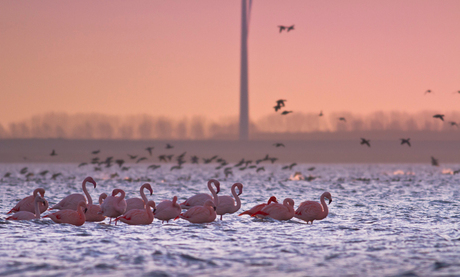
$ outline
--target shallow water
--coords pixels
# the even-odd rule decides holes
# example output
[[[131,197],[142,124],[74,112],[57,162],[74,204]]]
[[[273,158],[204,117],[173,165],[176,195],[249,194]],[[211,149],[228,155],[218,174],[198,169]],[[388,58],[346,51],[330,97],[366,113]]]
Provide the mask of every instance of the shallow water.
[[[27,276],[73,276],[77,275],[120,276],[194,276],[198,275],[243,276],[460,276],[460,246],[459,217],[460,175],[444,174],[448,169],[457,170],[460,165],[446,165],[439,167],[411,164],[407,165],[298,165],[295,170],[317,178],[310,181],[293,181],[287,180],[294,171],[281,170],[281,166],[273,165],[265,166],[266,171],[258,173],[233,169],[234,175],[227,178],[214,169],[215,165],[188,165],[179,172],[161,168],[155,171],[147,171],[145,167],[132,165],[130,171],[118,172],[120,177],[110,178],[118,169],[114,167],[95,172],[72,164],[1,164],[0,177],[11,171],[11,176],[0,180],[1,203],[0,230],[0,275]],[[145,182],[151,183],[155,193],[148,198],[159,202],[177,195],[181,201],[198,192],[207,192],[206,183],[210,178],[217,178],[221,183],[222,191],[219,195],[230,195],[230,185],[236,182],[244,183],[241,212],[267,200],[272,194],[281,200],[287,197],[294,198],[296,205],[305,200],[318,200],[323,191],[331,192],[333,199],[328,217],[311,225],[294,218],[285,222],[255,219],[247,216],[225,215],[224,220],[206,224],[191,224],[183,220],[163,224],[157,219],[149,226],[108,225],[108,220],[102,223],[87,223],[79,227],[63,224],[56,224],[49,219],[17,222],[6,221],[6,213],[21,199],[38,187],[46,188],[46,199],[53,205],[70,193],[81,193],[81,182],[87,176],[94,177],[98,185],[96,189],[88,188],[94,202],[102,192],[110,193],[114,187],[125,189],[128,197],[139,197],[139,187]],[[50,173],[43,177],[36,175],[43,170],[63,174],[54,180],[50,180]],[[36,174],[28,180],[18,171],[25,166]],[[124,180],[129,177],[135,180]]]

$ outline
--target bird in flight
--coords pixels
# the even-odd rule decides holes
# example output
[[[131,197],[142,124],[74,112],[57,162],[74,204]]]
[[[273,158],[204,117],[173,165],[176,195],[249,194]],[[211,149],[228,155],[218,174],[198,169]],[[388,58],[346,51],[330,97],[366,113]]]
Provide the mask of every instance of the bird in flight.
[[[346,122],[346,121],[345,117],[340,117],[339,120],[342,121]]]
[[[323,112],[321,110],[319,114],[320,117],[323,116]]]
[[[57,154],[54,149],[53,149],[50,155],[51,156],[57,156]]]
[[[284,111],[280,114],[285,115],[286,115],[293,112],[294,111]]]
[[[439,164],[438,159],[437,159],[432,156],[431,157],[431,164],[434,166],[439,166]]]
[[[286,146],[282,143],[277,143],[273,144],[275,147],[284,147]]]
[[[175,147],[169,144],[168,142],[166,145],[166,149],[171,149]]]
[[[295,29],[294,28],[295,25],[290,25],[292,26],[288,26],[286,31],[288,32]]]
[[[127,154],[131,159],[136,159],[137,157],[137,155],[133,155]]]
[[[279,30],[279,33],[283,32],[282,31],[286,29],[286,27],[281,25],[278,26]]]
[[[281,106],[277,105],[275,106],[274,107],[276,113],[280,108],[281,110]]]
[[[362,145],[366,144],[369,148],[370,146],[370,140],[366,140],[365,138],[361,138],[361,140],[360,144]]]
[[[285,105],[284,101],[285,102],[288,100],[280,99],[276,101],[277,105],[281,107],[284,107]]]
[[[148,160],[147,159],[146,157],[142,157],[140,158],[135,162],[138,163],[144,160]]]
[[[433,92],[430,90],[426,90],[424,94],[425,96],[428,92],[429,93]]]
[[[96,151],[92,151],[92,154],[96,155],[96,154],[100,153],[100,150],[94,150]]]
[[[452,121],[451,121],[448,123],[452,126],[456,126],[458,128],[459,127],[457,123]]]
[[[151,157],[152,155],[152,150],[155,148],[153,147],[148,147],[144,149],[147,150],[149,153]]]
[[[442,120],[443,122],[444,120],[444,116],[446,115],[437,114],[432,117],[434,118],[438,118]]]
[[[405,139],[403,138],[399,139],[401,140],[401,145],[406,144],[410,147],[411,146],[410,142],[410,138]]]

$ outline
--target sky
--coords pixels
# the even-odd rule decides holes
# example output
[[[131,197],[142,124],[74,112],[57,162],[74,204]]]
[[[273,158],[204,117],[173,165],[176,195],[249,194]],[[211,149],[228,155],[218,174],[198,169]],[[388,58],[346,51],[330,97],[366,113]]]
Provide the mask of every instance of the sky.
[[[49,112],[84,113],[98,113],[123,116],[143,114],[180,119],[185,117],[200,116],[216,120],[237,117],[239,112],[239,88],[241,1],[187,0],[163,1],[60,1],[50,0],[38,1],[0,1],[0,124],[7,124]],[[299,113],[323,112],[328,113],[344,111],[363,114],[379,111],[400,111],[413,113],[426,110],[442,113],[460,110],[460,71],[460,1],[402,0],[377,1],[357,0],[295,1],[253,0],[249,31],[249,112],[251,120],[257,120],[274,112],[275,100],[287,98],[286,109]],[[295,31],[279,33],[277,25],[295,25]],[[425,94],[428,89],[433,93]]]

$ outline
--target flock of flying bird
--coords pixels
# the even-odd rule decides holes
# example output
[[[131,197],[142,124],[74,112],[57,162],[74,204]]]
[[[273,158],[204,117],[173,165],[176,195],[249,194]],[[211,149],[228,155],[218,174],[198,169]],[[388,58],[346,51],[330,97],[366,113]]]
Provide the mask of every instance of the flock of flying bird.
[[[110,223],[115,219],[115,224],[120,221],[130,225],[147,225],[152,223],[155,217],[162,222],[172,220],[183,219],[193,223],[209,223],[214,221],[218,214],[223,221],[223,215],[236,213],[241,207],[241,201],[239,197],[243,192],[243,183],[234,183],[231,188],[232,195],[217,196],[221,190],[219,181],[212,179],[208,181],[207,186],[211,194],[201,193],[190,197],[182,203],[177,203],[178,197],[174,196],[172,200],[164,200],[157,205],[153,200],[149,200],[143,190],[148,190],[152,196],[153,190],[149,183],[144,183],[140,188],[141,198],[135,198],[125,199],[125,192],[121,189],[115,188],[110,195],[102,193],[99,198],[99,205],[93,203],[92,199],[86,188],[86,183],[90,183],[96,188],[97,184],[92,177],[86,177],[82,183],[82,189],[85,194],[75,193],[67,196],[50,208],[48,202],[44,197],[45,191],[42,187],[34,190],[33,195],[25,197],[7,213],[12,215],[5,220],[27,220],[40,219],[42,213],[48,210],[59,210],[59,211],[47,214],[42,218],[48,218],[57,223],[65,223],[80,226],[87,222],[97,222],[104,221],[108,216]],[[329,204],[333,201],[330,192],[324,192],[320,198],[320,203],[313,201],[303,201],[295,211],[294,208],[294,200],[290,198],[285,198],[282,204],[278,202],[275,196],[271,196],[267,203],[258,204],[249,210],[238,214],[259,218],[271,218],[277,220],[289,220],[294,217],[311,223],[315,220],[322,220],[328,216],[328,208],[325,199],[329,199]]]

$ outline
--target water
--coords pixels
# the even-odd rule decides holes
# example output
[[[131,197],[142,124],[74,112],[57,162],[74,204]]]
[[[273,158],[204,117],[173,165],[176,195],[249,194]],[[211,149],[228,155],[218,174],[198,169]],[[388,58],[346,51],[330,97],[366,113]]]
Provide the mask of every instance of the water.
[[[118,168],[113,167],[96,172],[73,164],[1,164],[0,177],[11,171],[11,176],[0,180],[1,203],[0,230],[0,275],[25,276],[73,276],[77,275],[102,276],[298,276],[460,276],[460,246],[459,217],[460,175],[445,174],[457,169],[460,165],[445,165],[440,168],[417,164],[401,165],[317,165],[305,164],[296,166],[295,170],[317,178],[310,181],[291,181],[287,179],[295,172],[283,170],[277,165],[266,165],[266,172],[232,170],[235,175],[227,178],[211,165],[189,165],[179,171],[169,171],[169,166],[148,172],[144,166],[133,166],[129,171],[119,172],[120,177],[109,178]],[[279,199],[294,198],[296,205],[305,200],[318,200],[323,191],[331,192],[333,199],[328,217],[311,225],[294,218],[285,222],[255,219],[245,216],[225,215],[224,220],[206,224],[191,224],[183,220],[163,224],[156,220],[149,226],[108,225],[108,221],[101,223],[87,223],[79,227],[63,224],[56,224],[49,219],[18,222],[6,221],[5,213],[21,199],[38,187],[46,188],[46,197],[52,206],[68,194],[81,192],[81,182],[87,176],[95,177],[98,187],[89,191],[95,201],[101,192],[110,192],[116,187],[124,189],[129,197],[139,197],[139,187],[145,182],[151,183],[155,193],[148,198],[157,202],[177,195],[181,201],[198,192],[207,192],[206,183],[210,178],[216,178],[221,182],[222,190],[221,195],[230,195],[230,185],[237,181],[244,184],[241,212],[267,200],[273,194]],[[36,175],[27,179],[18,171],[25,166]],[[50,173],[63,173],[55,180],[50,180]],[[44,178],[36,174],[43,170],[51,171]]]

